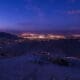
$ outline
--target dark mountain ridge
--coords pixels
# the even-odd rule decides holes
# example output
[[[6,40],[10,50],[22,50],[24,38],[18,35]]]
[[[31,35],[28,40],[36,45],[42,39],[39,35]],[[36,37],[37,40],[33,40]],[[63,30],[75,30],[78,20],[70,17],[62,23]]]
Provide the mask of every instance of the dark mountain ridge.
[[[13,34],[5,32],[0,32],[0,39],[19,39],[19,37]]]

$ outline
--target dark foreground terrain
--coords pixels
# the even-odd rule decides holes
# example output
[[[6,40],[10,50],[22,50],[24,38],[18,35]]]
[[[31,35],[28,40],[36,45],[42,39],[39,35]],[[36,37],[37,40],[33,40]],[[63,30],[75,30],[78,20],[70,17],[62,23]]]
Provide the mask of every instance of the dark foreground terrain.
[[[80,40],[78,39],[70,39],[52,40],[34,40],[23,39],[21,38],[10,34],[6,34],[5,32],[4,36],[0,36],[0,80],[80,80],[80,48]],[[3,35],[3,33],[0,34]]]
[[[1,58],[6,57],[4,58],[9,57],[18,56],[23,55],[29,53],[47,53],[52,54],[54,55],[55,53],[62,56],[62,55],[67,56],[78,57],[79,59],[80,55],[80,39],[67,39],[53,40],[31,40],[19,38],[16,36],[8,34],[4,33],[6,34],[1,33],[0,34],[1,35],[3,34],[4,36],[0,36],[0,57],[3,57]]]

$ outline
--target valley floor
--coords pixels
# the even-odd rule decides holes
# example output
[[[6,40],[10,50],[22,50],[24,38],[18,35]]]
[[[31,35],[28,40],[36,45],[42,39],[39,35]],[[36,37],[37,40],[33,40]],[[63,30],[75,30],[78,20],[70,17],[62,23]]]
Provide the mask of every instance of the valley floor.
[[[53,64],[49,63],[51,64],[42,64],[42,65],[35,63],[31,62],[32,59],[28,56],[26,55],[27,56],[22,56],[9,59],[0,60],[0,80],[80,80],[80,68],[78,67],[79,68],[72,67],[58,66],[60,65]]]

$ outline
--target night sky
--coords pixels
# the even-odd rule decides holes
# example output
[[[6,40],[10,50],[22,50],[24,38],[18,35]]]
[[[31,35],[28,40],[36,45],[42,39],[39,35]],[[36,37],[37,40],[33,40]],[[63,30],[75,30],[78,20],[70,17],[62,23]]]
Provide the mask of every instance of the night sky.
[[[16,30],[21,30],[23,31],[26,30],[24,31],[31,30],[31,31],[38,30],[36,31],[41,30],[80,30],[80,0],[0,0],[0,30],[9,30],[7,29]]]

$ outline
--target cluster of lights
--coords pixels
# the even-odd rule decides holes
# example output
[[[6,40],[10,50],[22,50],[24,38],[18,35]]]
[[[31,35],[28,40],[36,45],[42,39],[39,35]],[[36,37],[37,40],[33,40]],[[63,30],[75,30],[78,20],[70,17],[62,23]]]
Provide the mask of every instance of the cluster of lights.
[[[32,40],[37,39],[41,40],[39,39],[44,40],[47,39],[45,40],[54,39],[65,39],[65,36],[63,35],[59,35],[47,34],[41,34],[29,33],[22,33],[24,34],[20,34],[20,37],[27,39],[31,39]]]
[[[80,34],[74,34],[73,37],[77,38],[78,36],[80,39]]]

